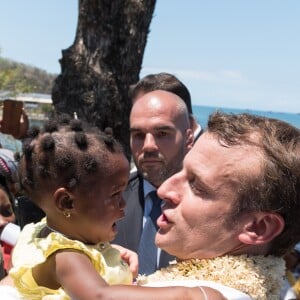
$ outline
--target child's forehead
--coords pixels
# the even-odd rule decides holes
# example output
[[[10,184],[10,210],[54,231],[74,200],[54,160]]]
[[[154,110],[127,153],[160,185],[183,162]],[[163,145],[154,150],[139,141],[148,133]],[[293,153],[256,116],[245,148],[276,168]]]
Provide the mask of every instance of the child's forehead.
[[[97,171],[93,174],[86,176],[84,181],[89,184],[92,188],[96,189],[103,188],[104,185],[108,188],[118,188],[122,187],[127,184],[129,177],[130,165],[126,157],[123,153],[110,153],[106,160],[102,160],[98,165]]]
[[[129,167],[129,163],[124,153],[120,152],[114,152],[116,153],[109,152],[107,149],[107,153],[103,153],[103,155],[100,155],[99,158],[102,159],[103,163],[104,164],[105,164],[110,168],[116,170],[121,170],[125,168]]]

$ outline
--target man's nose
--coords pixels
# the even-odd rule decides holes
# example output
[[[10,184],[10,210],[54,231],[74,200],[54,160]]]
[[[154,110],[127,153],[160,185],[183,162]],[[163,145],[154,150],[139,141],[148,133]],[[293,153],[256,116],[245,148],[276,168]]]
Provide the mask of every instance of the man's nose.
[[[143,147],[145,151],[150,151],[157,150],[158,148],[154,137],[151,133],[147,133],[145,136],[144,143],[144,147]]]
[[[184,187],[182,184],[182,177],[181,172],[179,172],[173,175],[161,184],[157,191],[158,196],[163,200],[165,205],[171,204],[173,205],[177,205],[181,200],[182,196],[181,194]]]

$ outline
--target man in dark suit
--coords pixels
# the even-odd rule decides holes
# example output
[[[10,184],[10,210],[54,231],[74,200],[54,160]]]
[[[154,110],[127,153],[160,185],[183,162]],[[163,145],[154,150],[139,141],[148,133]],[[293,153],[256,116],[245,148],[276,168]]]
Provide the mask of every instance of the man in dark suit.
[[[118,233],[114,243],[119,244],[134,251],[138,252],[140,269],[138,273],[148,274],[168,264],[173,258],[166,253],[157,248],[150,251],[151,245],[142,248],[143,232],[146,228],[147,220],[153,211],[154,203],[150,195],[161,185],[161,183],[181,169],[184,156],[189,151],[193,144],[193,133],[188,112],[187,107],[183,100],[175,94],[161,90],[157,90],[146,94],[134,101],[130,116],[131,148],[133,157],[137,170],[131,174],[128,186],[123,195],[126,202],[125,214],[125,218],[118,222]],[[155,253],[155,266],[144,267],[144,263],[148,264],[154,251]],[[148,241],[154,243],[154,236],[148,235]],[[145,255],[147,251],[152,253]],[[157,223],[155,219],[152,223]]]

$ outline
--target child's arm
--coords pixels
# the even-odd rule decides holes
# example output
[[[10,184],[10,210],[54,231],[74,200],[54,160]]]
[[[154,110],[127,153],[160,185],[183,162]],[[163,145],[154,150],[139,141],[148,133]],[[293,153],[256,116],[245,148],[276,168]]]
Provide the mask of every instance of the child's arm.
[[[145,300],[157,300],[161,299],[166,300],[176,299],[180,300],[184,299],[207,300],[211,299],[216,300],[225,300],[225,298],[218,292],[210,288],[205,288],[201,289],[197,287],[196,288],[176,287],[155,288],[134,286],[121,285],[109,286],[99,275],[95,270],[88,257],[83,254],[75,252],[62,252],[56,257],[57,271],[57,276],[65,290],[73,300],[109,300],[119,299],[138,300],[142,299]],[[203,290],[207,295],[203,294]]]
[[[181,287],[177,286],[167,287],[152,287],[130,286],[110,286],[103,289],[107,290],[107,294],[100,298],[94,298],[97,299],[104,299],[115,300],[119,299],[126,300],[180,300],[228,300],[219,292],[211,288],[207,287]]]
[[[118,250],[119,250],[121,257],[129,266],[130,270],[133,275],[133,278],[136,278],[138,274],[138,257],[137,253],[121,246],[116,244],[112,244],[110,245]]]
[[[92,264],[90,260],[85,254],[78,252],[61,252],[56,254],[56,276],[57,280],[61,285],[68,295],[75,299],[98,299],[93,297],[97,294],[97,290],[101,290],[103,286],[108,286],[104,279],[100,276]]]
[[[207,300],[211,299],[216,300],[224,300],[225,298],[218,292],[209,288],[203,288],[206,294],[206,297],[200,288],[174,287],[153,288],[147,287],[121,285],[109,286],[99,275],[86,255],[78,252],[59,252],[54,255],[51,264],[55,263],[55,280],[58,286],[47,286],[51,288],[58,288],[60,285],[73,300],[115,300],[123,299],[134,300],[157,300],[161,299],[165,300],[184,299]],[[43,275],[45,271],[50,272],[49,267],[48,270],[43,269]],[[42,274],[42,270],[39,271],[40,275]],[[35,279],[36,278],[37,273],[35,273]],[[44,284],[40,281],[39,284]]]
[[[75,296],[74,299],[93,299],[94,291],[103,286],[108,285],[98,273],[91,262],[88,256],[80,252],[62,250],[64,251],[58,251],[47,258],[46,262],[38,265],[33,269],[32,273],[35,280],[39,286],[44,286],[51,289],[57,289],[61,287],[69,294]]]
[[[59,275],[62,279],[62,285],[65,290],[72,300],[127,300],[160,300],[158,299],[167,300],[226,300],[219,292],[213,289],[204,287],[200,288],[176,287],[169,287],[157,288],[123,285],[117,285],[109,286],[97,273],[87,257],[79,253],[74,253],[82,257],[78,259],[72,258],[66,252],[66,255],[61,256],[58,261],[62,259],[64,263],[73,264],[72,270],[63,271]],[[89,263],[89,268],[86,264]]]

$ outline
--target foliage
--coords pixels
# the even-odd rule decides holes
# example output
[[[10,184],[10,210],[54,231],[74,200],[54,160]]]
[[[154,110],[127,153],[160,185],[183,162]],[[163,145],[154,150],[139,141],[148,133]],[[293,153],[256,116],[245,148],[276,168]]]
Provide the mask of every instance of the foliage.
[[[47,73],[47,72],[37,68],[21,63],[16,62],[0,57],[0,90],[10,91],[16,94],[21,93],[42,93],[51,94],[51,91],[53,84],[56,75]]]

